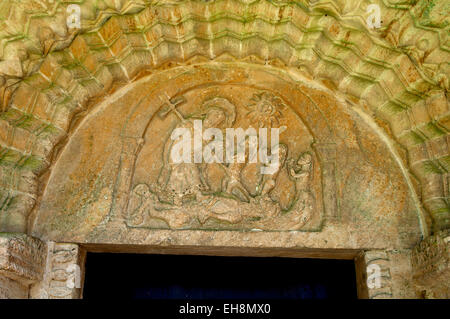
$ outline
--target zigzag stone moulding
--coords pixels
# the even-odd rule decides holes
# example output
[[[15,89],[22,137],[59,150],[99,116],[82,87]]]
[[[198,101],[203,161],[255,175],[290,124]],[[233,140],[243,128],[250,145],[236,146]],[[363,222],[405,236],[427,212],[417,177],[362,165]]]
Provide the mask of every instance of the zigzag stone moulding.
[[[367,282],[367,286],[363,287],[367,289],[360,289],[359,293],[361,297],[373,299],[383,299],[392,298],[393,294],[389,262],[390,261],[386,251],[370,251],[360,254],[358,265],[361,269],[360,270],[362,278]]]
[[[329,248],[334,245],[341,247],[405,248],[415,244],[423,235],[421,211],[417,209],[411,191],[393,157],[379,156],[390,152],[381,139],[342,99],[338,99],[334,92],[306,78],[294,81],[289,73],[275,68],[245,63],[216,62],[177,67],[144,77],[112,94],[81,122],[65,146],[51,172],[40,202],[31,216],[31,232],[35,236],[61,242],[82,242],[144,244],[152,245],[164,238],[183,242],[188,230],[194,231],[187,242],[204,241],[200,231],[217,231],[209,244],[256,245],[300,245],[313,248]],[[270,126],[285,127],[279,138],[279,168],[270,175],[261,175],[259,163],[175,163],[170,157],[177,144],[170,138],[177,129],[186,128],[192,132],[197,122],[205,128],[214,127],[225,134],[230,129]],[[245,232],[256,232],[252,240],[246,239]]]

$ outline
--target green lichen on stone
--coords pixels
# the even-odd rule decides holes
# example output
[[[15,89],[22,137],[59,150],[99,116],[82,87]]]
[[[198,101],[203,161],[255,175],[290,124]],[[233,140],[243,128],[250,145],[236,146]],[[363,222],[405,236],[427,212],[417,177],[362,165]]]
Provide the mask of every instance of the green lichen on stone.
[[[443,174],[445,173],[443,169],[437,164],[432,161],[427,161],[423,163],[422,166],[423,171],[427,174]]]

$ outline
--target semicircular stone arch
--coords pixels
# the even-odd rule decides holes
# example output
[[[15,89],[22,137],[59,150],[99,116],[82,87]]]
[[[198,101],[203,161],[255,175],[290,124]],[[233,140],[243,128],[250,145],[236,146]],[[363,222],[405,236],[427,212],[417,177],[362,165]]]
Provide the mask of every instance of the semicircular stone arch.
[[[269,247],[301,247],[313,249],[356,249],[361,246],[370,249],[401,249],[415,244],[423,235],[421,216],[411,195],[414,190],[409,188],[401,171],[382,139],[346,103],[325,87],[305,79],[295,81],[283,70],[243,63],[206,63],[173,68],[141,79],[120,89],[98,105],[82,120],[65,145],[52,168],[43,195],[31,217],[31,235],[53,241],[106,244],[154,245],[162,241],[177,245]],[[214,167],[194,163],[168,168],[168,183],[161,183],[159,177],[170,164],[163,155],[169,144],[171,133],[178,127],[190,127],[195,119],[207,122],[210,109],[220,109],[234,121],[226,127],[258,127],[258,121],[251,120],[252,99],[258,99],[279,109],[276,126],[287,126],[286,131],[280,134],[280,143],[286,146],[286,157],[273,177],[263,177],[249,165],[218,164]],[[208,188],[196,193],[194,181],[204,181]],[[297,161],[305,159],[304,154],[312,155],[305,168],[296,165]],[[236,172],[235,188],[227,188],[222,181],[231,181]],[[261,191],[269,179],[275,183],[265,192]],[[263,112],[265,124],[273,118]],[[207,106],[218,98],[213,106]]]
[[[29,214],[35,208],[50,172],[48,168],[80,121],[107,94],[149,73],[154,74],[176,66],[209,62],[242,62],[281,68],[295,77],[301,75],[323,83],[332,90],[343,94],[349,103],[357,106],[390,139],[421,200],[422,204],[431,217],[426,228],[433,226],[435,230],[448,228],[448,148],[447,144],[448,120],[448,62],[448,51],[438,15],[431,15],[432,23],[423,18],[426,13],[441,7],[425,8],[422,0],[413,5],[395,5],[388,1],[380,2],[387,23],[380,33],[368,30],[364,23],[364,13],[367,3],[363,2],[352,11],[351,6],[332,2],[239,1],[185,2],[120,1],[117,8],[99,7],[92,9],[88,0],[82,6],[88,14],[81,32],[77,36],[48,26],[45,21],[23,15],[44,31],[29,36],[30,44],[18,49],[12,43],[3,54],[8,59],[16,53],[20,67],[20,73],[10,61],[11,69],[3,71],[2,156],[2,211],[0,226],[1,231],[26,231]],[[53,19],[59,17],[56,12],[47,16]]]

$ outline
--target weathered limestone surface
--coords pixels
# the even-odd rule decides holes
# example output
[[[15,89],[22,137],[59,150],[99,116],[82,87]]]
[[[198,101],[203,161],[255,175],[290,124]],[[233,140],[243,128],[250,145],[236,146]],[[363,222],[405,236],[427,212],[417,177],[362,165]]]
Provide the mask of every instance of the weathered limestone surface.
[[[19,282],[19,281],[11,279],[8,277],[1,275],[0,276],[0,299],[27,299],[28,297],[28,287]]]
[[[388,251],[374,250],[362,252],[355,258],[358,282],[358,298],[383,299],[389,299],[394,298],[398,299],[407,298],[417,298],[412,279],[411,254],[411,250],[392,250]]]
[[[0,12],[5,17],[0,38],[4,39],[2,78],[3,112],[1,121],[2,169],[2,214],[0,218],[0,229],[4,231],[24,231],[30,211],[34,206],[44,182],[36,177],[44,174],[63,143],[74,126],[73,119],[79,119],[88,114],[94,99],[99,98],[127,82],[131,82],[143,72],[156,72],[179,65],[216,60],[224,58],[298,71],[346,95],[347,99],[359,105],[361,112],[374,120],[378,129],[382,130],[394,141],[393,145],[418,194],[417,199],[431,216],[427,226],[437,229],[447,228],[449,222],[447,173],[448,169],[448,59],[448,6],[446,1],[418,1],[411,3],[392,1],[370,1],[380,5],[382,21],[381,29],[370,30],[366,24],[368,1],[299,1],[227,0],[203,2],[127,0],[115,1],[80,1],[81,15],[81,29],[69,29],[66,24],[68,2],[24,1],[3,1]]]
[[[449,264],[450,256],[449,245],[450,239],[450,235],[448,231],[444,231],[428,238],[415,247],[412,254],[413,276],[415,280],[417,295],[424,298],[450,298],[450,268]]]

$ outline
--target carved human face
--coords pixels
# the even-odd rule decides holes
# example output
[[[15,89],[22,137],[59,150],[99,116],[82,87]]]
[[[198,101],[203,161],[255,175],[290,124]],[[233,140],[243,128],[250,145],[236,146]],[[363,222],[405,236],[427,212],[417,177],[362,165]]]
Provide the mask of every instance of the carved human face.
[[[222,110],[218,109],[212,109],[207,113],[205,118],[203,122],[204,127],[219,127],[223,125],[226,119],[226,115],[225,114]]]

